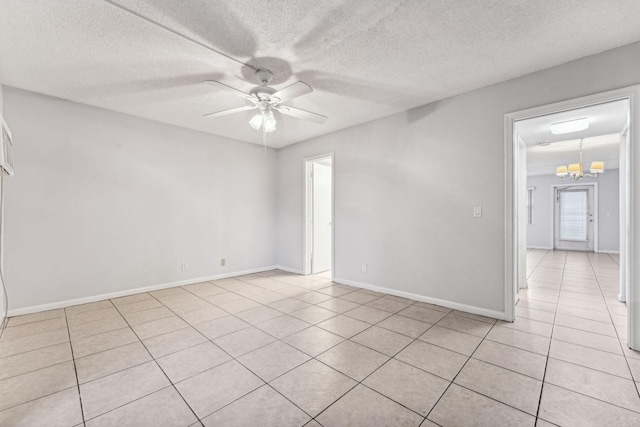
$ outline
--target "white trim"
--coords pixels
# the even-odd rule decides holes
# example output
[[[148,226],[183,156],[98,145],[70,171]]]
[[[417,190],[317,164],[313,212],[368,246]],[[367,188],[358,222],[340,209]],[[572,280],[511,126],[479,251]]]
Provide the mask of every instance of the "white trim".
[[[10,317],[55,309],[62,308],[114,298],[158,290],[181,286],[239,276],[273,270],[280,268],[276,265],[230,273],[227,273],[167,283],[131,289],[86,297],[27,307],[9,310],[8,317]]]
[[[297,274],[304,275],[304,273],[302,270],[298,269],[296,269],[280,265],[277,265],[276,268],[283,271]]]
[[[328,153],[307,157],[303,159],[303,224],[304,231],[303,236],[303,246],[302,250],[303,256],[303,266],[302,270],[299,274],[307,275],[311,274],[309,239],[309,223],[308,219],[309,201],[309,164],[315,160],[331,158],[331,225],[332,240],[331,243],[331,274],[333,279],[335,272],[335,159],[334,152],[328,152]]]
[[[597,253],[610,254],[620,254],[620,251],[603,250],[599,250],[597,251],[593,251]]]
[[[527,249],[532,249],[549,250],[553,250],[553,247],[537,246],[527,246]]]
[[[505,220],[505,264],[504,279],[505,313],[508,320],[513,320],[514,302],[513,275],[517,259],[515,251],[517,242],[513,221],[515,213],[514,175],[514,122],[527,119],[619,100],[627,99],[629,103],[630,122],[626,161],[627,165],[640,165],[640,138],[635,126],[640,126],[640,84],[628,87],[604,92],[515,112],[505,114],[504,156]],[[625,195],[628,202],[625,210],[627,223],[619,225],[626,228],[627,248],[621,248],[621,263],[624,262],[628,269],[629,297],[627,303],[627,345],[631,348],[640,350],[640,187],[640,171],[635,168],[628,167],[626,180],[628,184]]]
[[[486,309],[479,307],[462,304],[446,300],[439,299],[402,291],[396,289],[383,287],[341,278],[334,278],[333,281],[338,283],[375,291],[423,302],[470,313],[501,320],[505,320],[505,313]]]

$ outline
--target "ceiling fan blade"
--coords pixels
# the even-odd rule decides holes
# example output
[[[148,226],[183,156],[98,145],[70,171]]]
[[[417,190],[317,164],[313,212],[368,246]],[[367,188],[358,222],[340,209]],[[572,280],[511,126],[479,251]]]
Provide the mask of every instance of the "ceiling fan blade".
[[[271,98],[278,98],[280,101],[277,102],[285,102],[292,99],[308,93],[310,93],[314,90],[306,83],[301,81],[298,81],[278,91],[271,95]]]
[[[243,111],[255,109],[258,107],[254,105],[255,106],[245,106],[237,107],[212,113],[206,114],[202,117],[219,117]]]
[[[250,95],[238,89],[237,89],[225,84],[218,81],[207,80],[203,82],[209,85],[227,90],[237,94],[237,95],[242,97],[245,98],[249,97]]]
[[[283,114],[288,115],[293,117],[308,120],[320,124],[324,124],[328,119],[327,117],[322,115],[311,112],[297,108],[292,107],[288,106],[276,106],[275,109]]]

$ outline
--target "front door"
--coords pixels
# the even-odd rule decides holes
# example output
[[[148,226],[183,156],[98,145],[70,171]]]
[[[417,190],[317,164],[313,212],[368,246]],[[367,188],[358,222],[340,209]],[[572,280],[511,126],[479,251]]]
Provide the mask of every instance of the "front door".
[[[560,250],[568,250],[593,251],[594,245],[594,188],[591,184],[584,186],[557,187],[555,191],[555,216],[554,239],[554,248]]]

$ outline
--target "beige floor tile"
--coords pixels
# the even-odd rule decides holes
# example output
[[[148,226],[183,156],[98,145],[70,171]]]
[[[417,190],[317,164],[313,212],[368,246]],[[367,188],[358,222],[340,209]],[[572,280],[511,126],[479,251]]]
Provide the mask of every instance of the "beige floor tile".
[[[556,312],[557,305],[554,303],[550,303],[541,301],[529,300],[520,300],[517,304],[518,307],[523,307],[531,309],[537,309],[535,310],[545,311],[553,313]]]
[[[123,316],[127,322],[131,325],[135,325],[152,321],[176,315],[170,310],[163,306],[146,310],[127,313],[123,313]]]
[[[463,317],[478,321],[484,322],[489,324],[492,325],[496,323],[497,319],[484,316],[471,313],[469,313],[457,310],[452,310],[451,314],[456,316]]]
[[[216,295],[226,292],[225,289],[208,282],[202,282],[194,284],[183,286],[183,290],[184,289],[190,292],[199,297],[204,298],[210,296]]]
[[[577,365],[550,358],[548,362],[545,377],[545,382],[567,389],[628,409],[640,412],[640,398],[633,381]]]
[[[255,327],[250,327],[215,339],[214,343],[232,356],[237,357],[269,344],[276,339]]]
[[[185,328],[189,327],[189,325],[177,316],[172,316],[131,326],[134,331],[141,340],[143,340]]]
[[[242,298],[225,303],[218,306],[228,312],[232,314],[238,313],[244,311],[257,307],[261,307],[261,304],[247,298]]]
[[[451,383],[441,378],[402,362],[392,359],[366,379],[363,383],[367,386],[387,397],[420,414],[426,416]]]
[[[520,373],[539,380],[543,380],[547,358],[544,356],[514,347],[487,340],[482,342],[473,355],[473,358]]]
[[[443,348],[419,341],[415,341],[394,357],[396,359],[414,366],[436,375],[451,382],[468,359],[468,357],[462,355]]]
[[[341,336],[345,338],[350,338],[355,335],[372,326],[365,322],[342,315],[337,316],[332,318],[318,324],[317,326],[324,329]]]
[[[560,426],[574,426],[579,427],[594,426],[635,426],[640,425],[640,414],[607,403],[593,398],[545,383],[542,394],[539,417]]]
[[[214,367],[231,360],[230,356],[211,342],[205,342],[200,344],[157,359],[157,362],[172,382],[177,383]]]
[[[378,299],[382,297],[385,294],[374,294],[362,291],[358,291],[349,293],[342,296],[339,298],[359,304],[366,304]]]
[[[181,382],[175,386],[199,418],[204,418],[228,404],[263,385],[263,381],[233,359]]]
[[[252,300],[262,304],[270,304],[288,298],[287,296],[276,292],[266,291],[261,293],[250,297]]]
[[[324,363],[357,381],[361,381],[387,361],[390,357],[383,354],[351,341],[345,341],[316,357],[316,359]]]
[[[475,426],[480,427],[511,426],[535,426],[535,417],[462,387],[452,384],[429,415],[428,419],[442,426]]]
[[[75,325],[69,325],[69,333],[72,340],[74,340],[123,328],[128,326],[125,320],[118,314],[106,318]]]
[[[186,426],[198,420],[181,397],[173,387],[167,387],[91,420],[86,423],[87,427],[133,426]]]
[[[271,386],[311,416],[314,417],[354,386],[356,382],[335,370],[315,360],[311,360],[271,382]]]
[[[85,417],[88,420],[168,386],[170,383],[155,362],[152,361],[81,385],[80,389]]]
[[[223,426],[230,427],[259,426],[264,427],[300,426],[309,421],[310,417],[270,387],[265,385],[239,399],[222,409],[214,413],[203,420],[205,427]]]
[[[365,427],[377,425],[382,426],[395,426],[399,427],[417,426],[422,421],[422,417],[387,398],[364,386],[358,385],[318,417],[319,422],[325,426],[348,427]]]
[[[392,315],[386,311],[377,309],[363,305],[355,308],[344,313],[345,316],[351,317],[371,324],[375,324]]]
[[[154,298],[148,293],[140,293],[138,294],[115,298],[112,298],[111,301],[115,306],[119,306],[123,305],[142,301]]]
[[[399,315],[393,315],[377,324],[377,326],[414,338],[418,337],[431,327],[433,326],[432,324],[419,321],[414,319]]]
[[[236,316],[244,321],[253,325],[264,322],[283,315],[283,313],[272,308],[264,306],[261,306],[237,313]]]
[[[190,324],[195,325],[199,323],[224,317],[228,315],[228,313],[221,309],[212,305],[208,305],[207,307],[191,311],[181,314],[181,318]]]
[[[329,295],[317,292],[309,292],[304,294],[296,296],[295,298],[310,304],[315,304],[323,302],[333,298]]]
[[[613,337],[617,337],[616,332],[610,321],[606,323],[597,321],[590,320],[568,315],[557,314],[555,324],[571,328]]]
[[[64,317],[65,313],[64,309],[54,309],[56,310],[51,310],[30,314],[12,317],[8,318],[7,327],[11,327],[39,321],[46,320],[59,317]]]
[[[453,311],[452,309],[437,305],[424,302],[420,301],[415,302],[412,300],[403,298],[400,300],[407,301],[413,303],[417,307],[428,308],[433,310],[440,311],[446,314],[447,314]],[[388,295],[384,298],[399,298],[392,296]]]
[[[545,337],[507,328],[495,326],[489,333],[486,338],[490,340],[540,354],[546,356],[549,350],[550,338]]]
[[[365,305],[371,307],[391,313],[396,313],[409,306],[411,304],[407,302],[397,301],[386,298],[382,297],[384,298],[379,298],[368,303]]]
[[[482,340],[481,338],[451,329],[441,327],[437,325],[428,330],[417,339],[469,356],[474,352]]]
[[[133,330],[127,327],[79,339],[72,340],[73,354],[76,359],[124,345],[139,341]]]
[[[623,351],[617,338],[574,329],[561,326],[555,326],[553,336],[554,340],[558,340],[580,345],[621,355],[623,355]]]
[[[232,292],[227,292],[205,297],[204,299],[209,302],[217,306],[233,301],[238,300],[242,300],[243,298],[242,296]]]
[[[561,341],[553,340],[549,356],[563,361],[572,363],[629,379],[631,379],[629,368],[624,357],[622,356]]]
[[[160,307],[163,305],[159,301],[154,298],[150,298],[139,301],[118,306],[118,310],[122,313],[131,313]]]
[[[117,318],[121,317],[120,313],[115,307],[111,306],[103,309],[89,311],[85,311],[80,313],[72,314],[67,314],[67,322],[69,326],[73,326],[80,325],[84,323],[99,321],[103,321],[108,319]]]
[[[579,318],[597,321],[605,323],[611,323],[611,318],[608,312],[604,311],[598,311],[562,305],[559,305],[557,312],[558,314],[574,316]]]
[[[61,329],[67,329],[67,324],[64,317],[56,317],[50,319],[27,323],[20,325],[6,328],[2,336],[3,343],[16,339]]]
[[[343,313],[347,311],[351,310],[359,306],[359,304],[354,302],[339,298],[334,298],[320,303],[316,306],[330,310],[337,313]]]
[[[365,346],[373,349],[389,356],[393,356],[414,340],[411,338],[386,329],[374,326],[351,338],[351,340]]]
[[[515,318],[517,319],[513,322],[497,321],[496,326],[509,328],[533,334],[539,335],[550,338],[552,334],[553,329],[553,325],[548,323],[529,319],[519,318]]]
[[[9,378],[4,380],[0,381],[0,411],[7,409],[50,394],[67,389],[76,385],[75,372],[73,362],[69,361],[63,363]]]
[[[88,311],[93,311],[111,307],[114,305],[108,300],[99,301],[85,304],[83,304],[69,307],[65,308],[66,314],[68,315],[72,315],[83,312]]]
[[[160,335],[142,341],[154,358],[158,358],[196,345],[201,343],[207,341],[207,338],[192,327],[188,327],[179,330]]]
[[[462,386],[516,408],[535,416],[536,414],[542,385],[541,381],[472,358],[467,363],[455,379],[455,383]]]
[[[592,310],[596,311],[600,311],[607,312],[607,306],[603,300],[597,301],[589,301],[585,300],[566,297],[561,296],[558,302],[560,306],[564,306],[573,307]]]
[[[78,424],[82,425],[83,421],[78,390],[75,386],[70,388],[23,404],[4,411],[0,411],[0,425],[10,427],[32,427],[45,425],[48,427],[63,427],[74,426]]]
[[[324,294],[331,295],[335,297],[341,296],[354,291],[355,290],[351,288],[343,285],[332,285],[327,287],[318,289],[317,291]]]
[[[0,380],[5,379],[68,361],[72,360],[70,342],[66,342],[48,347],[3,358],[0,359]]]
[[[291,335],[283,339],[283,341],[311,356],[314,357],[320,354],[342,342],[344,338],[323,329],[313,326]]]
[[[432,309],[416,305],[412,305],[398,312],[397,314],[417,320],[428,323],[435,324],[447,314],[447,312]]]
[[[51,346],[69,341],[68,331],[65,329],[57,329],[55,330],[36,334],[23,337],[19,337],[9,340],[2,339],[0,342],[0,358],[6,357]]]
[[[289,313],[303,309],[311,306],[311,304],[295,298],[289,298],[281,300],[269,304],[270,307],[283,313],[289,314]]]
[[[327,309],[320,307],[314,305],[301,310],[290,313],[290,315],[311,324],[315,324],[319,323],[336,316],[337,313]]]
[[[250,325],[234,316],[228,316],[200,323],[194,326],[195,328],[208,338],[212,340],[225,335],[250,327]]]
[[[288,315],[284,315],[256,325],[256,327],[279,339],[281,339],[307,328],[311,326],[311,325],[298,319]]]
[[[139,365],[152,360],[151,356],[144,346],[139,341],[134,343],[108,350],[75,360],[78,382],[81,384]]]
[[[627,357],[627,362],[628,364],[634,380],[637,382],[640,382],[640,359],[628,358]]]
[[[291,346],[279,341],[277,341],[246,354],[236,359],[266,382],[269,382],[295,367],[300,365],[310,359],[310,356],[298,350]]]
[[[178,315],[182,317],[193,311],[197,311],[209,308],[218,308],[212,304],[202,299],[194,297],[193,301],[186,301],[181,303],[171,304],[165,304]]]

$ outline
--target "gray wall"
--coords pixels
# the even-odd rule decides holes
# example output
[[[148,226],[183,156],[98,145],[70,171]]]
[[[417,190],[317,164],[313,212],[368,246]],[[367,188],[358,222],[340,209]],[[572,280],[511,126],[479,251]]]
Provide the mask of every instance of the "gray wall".
[[[10,310],[186,280],[271,266],[275,265],[276,217],[275,151],[269,150],[266,155],[260,146],[231,140],[12,88],[5,87],[5,113],[14,135],[16,175],[6,181],[5,268]],[[189,263],[188,271],[180,271],[183,260]],[[220,258],[226,258],[226,267],[220,267]]]
[[[0,280],[0,328],[3,328],[5,324],[7,302],[5,299],[5,290],[4,285]],[[0,116],[3,116],[4,90],[4,86],[0,83]],[[2,240],[0,240],[0,270],[2,267],[4,255],[4,252]],[[2,190],[0,187],[0,199],[2,196]],[[2,221],[1,217],[0,221]],[[2,330],[0,334],[1,335]]]
[[[620,220],[619,209],[619,174],[617,169],[607,170],[598,178],[598,250],[608,252],[619,252],[619,224]],[[553,186],[561,183],[560,179],[554,175],[527,176],[527,187],[536,187],[534,194],[534,223],[527,226],[527,246],[531,248],[546,248],[550,249],[554,246],[552,234],[553,230]],[[586,178],[585,183],[595,182],[591,179]]]
[[[504,313],[505,203],[504,114],[512,112],[640,83],[640,44],[636,43],[418,108],[281,149],[278,153],[278,264],[297,270],[302,269],[303,215],[303,158],[335,151],[335,277],[341,280],[362,283],[447,301],[495,313]],[[473,205],[483,205],[483,218],[472,218]],[[368,273],[362,273],[359,266],[368,264]]]

